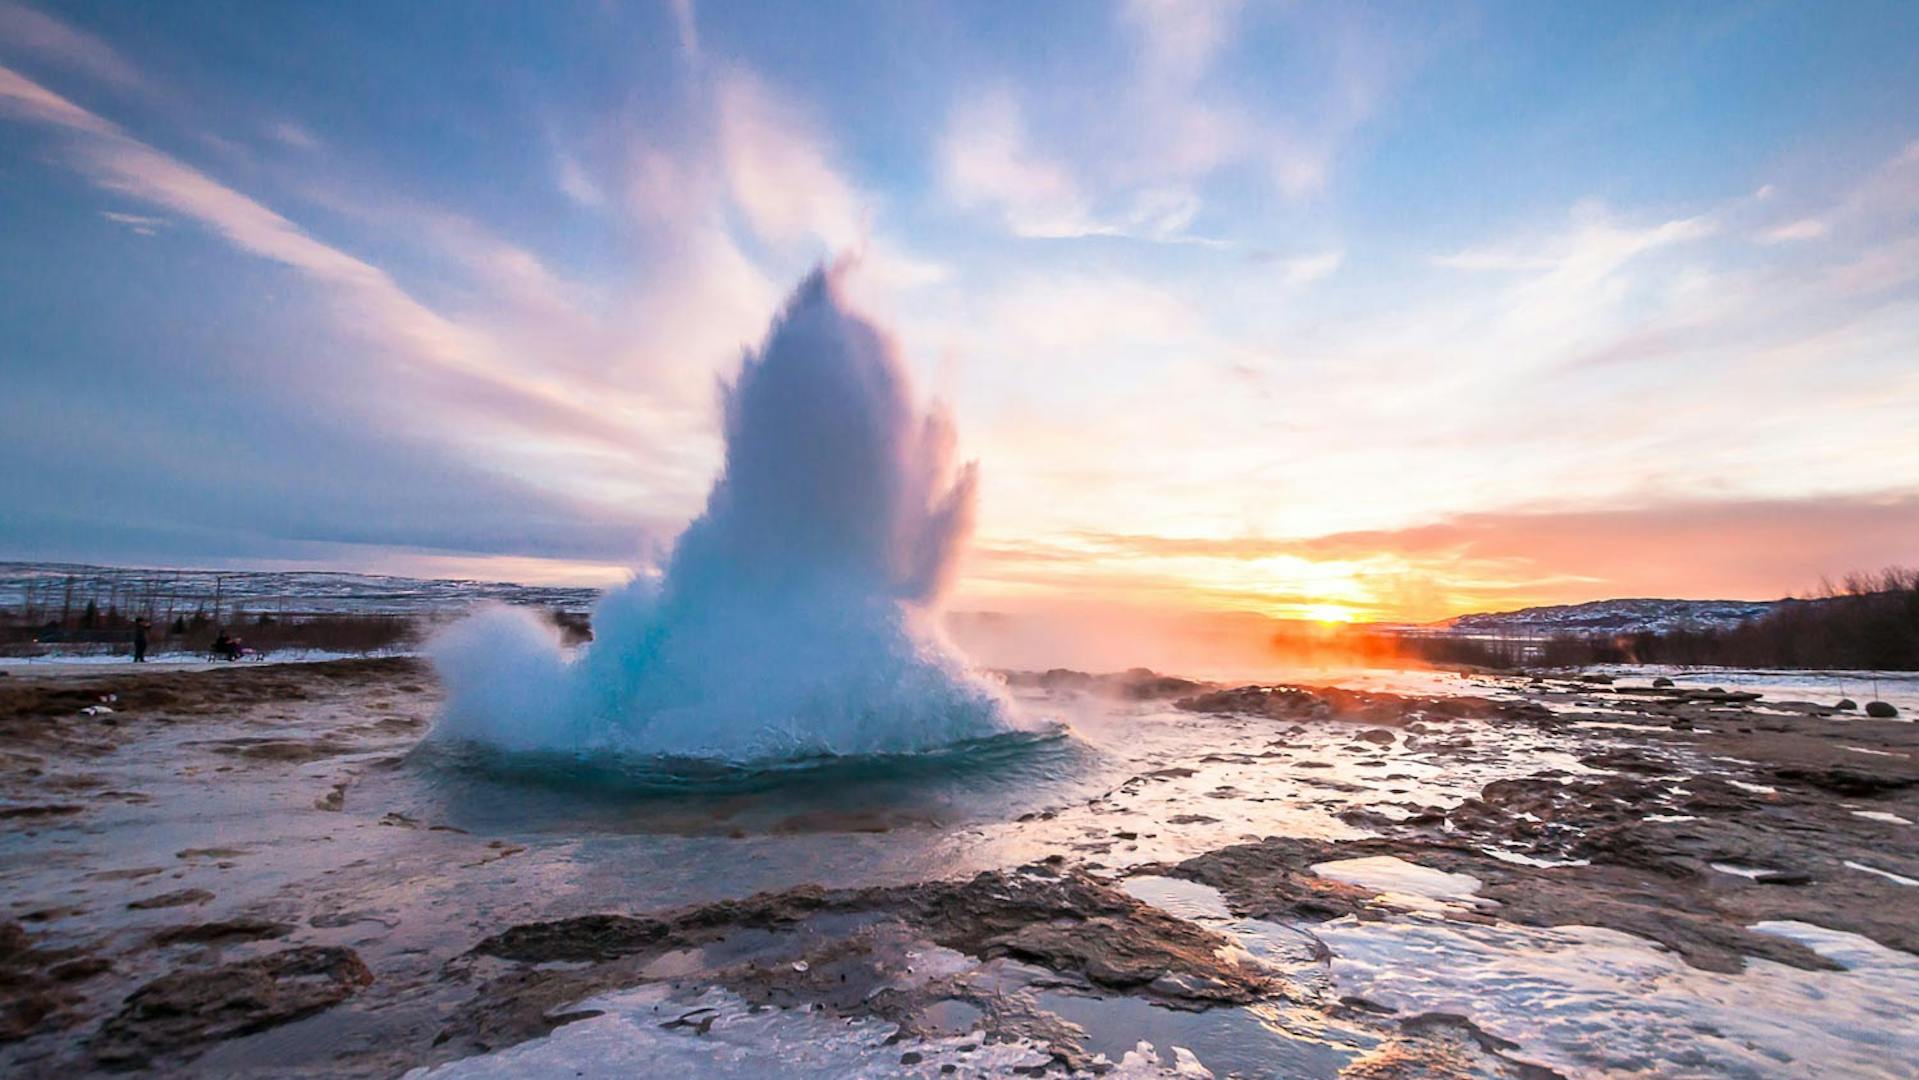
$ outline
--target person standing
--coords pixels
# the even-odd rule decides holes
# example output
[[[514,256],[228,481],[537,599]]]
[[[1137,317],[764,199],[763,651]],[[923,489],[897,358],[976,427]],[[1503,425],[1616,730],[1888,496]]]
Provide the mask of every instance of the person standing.
[[[149,642],[148,635],[148,621],[143,618],[137,618],[134,623],[133,638],[133,659],[135,663],[145,662]]]

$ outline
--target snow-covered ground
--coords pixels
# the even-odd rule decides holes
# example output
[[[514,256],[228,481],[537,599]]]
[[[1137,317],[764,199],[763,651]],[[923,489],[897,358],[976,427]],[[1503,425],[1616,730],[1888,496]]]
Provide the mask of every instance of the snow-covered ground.
[[[69,669],[99,672],[118,670],[198,670],[231,665],[314,663],[353,659],[418,655],[416,651],[403,649],[384,649],[365,652],[349,652],[315,649],[286,649],[252,654],[236,662],[210,658],[204,651],[151,653],[145,662],[135,665],[130,654],[123,652],[51,652],[36,656],[0,656],[0,669],[27,669],[37,671],[54,671]]]

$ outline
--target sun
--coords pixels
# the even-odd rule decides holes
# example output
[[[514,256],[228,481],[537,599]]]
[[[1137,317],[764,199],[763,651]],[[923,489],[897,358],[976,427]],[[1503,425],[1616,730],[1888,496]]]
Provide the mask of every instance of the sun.
[[[1305,618],[1322,623],[1331,623],[1346,624],[1354,621],[1356,613],[1353,609],[1341,604],[1333,603],[1319,603],[1305,606],[1302,610],[1302,614]]]

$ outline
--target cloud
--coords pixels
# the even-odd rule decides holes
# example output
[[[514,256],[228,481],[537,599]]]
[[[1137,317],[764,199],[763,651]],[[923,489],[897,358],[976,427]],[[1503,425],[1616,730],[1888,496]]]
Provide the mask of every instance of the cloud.
[[[1063,165],[1042,158],[1029,147],[1020,105],[1010,91],[1001,89],[964,103],[953,112],[939,150],[946,190],[962,208],[986,208],[997,212],[1014,235],[1039,238],[1065,238],[1114,234],[1115,228],[1092,220],[1076,180]]]
[[[1202,78],[1229,37],[1241,6],[1240,0],[1128,0],[1122,13],[1138,34],[1147,67],[1159,78],[1189,83]]]
[[[1262,595],[1251,583],[1265,578],[1280,595],[1346,599],[1387,618],[1430,619],[1477,609],[1627,596],[1766,599],[1814,588],[1823,577],[1912,561],[1911,537],[1919,534],[1919,493],[1756,500],[1690,500],[1578,510],[1544,509],[1469,513],[1405,528],[1348,532],[1301,538],[1078,533],[1063,539],[1061,547],[1004,546],[991,555],[1018,579],[1038,568],[1036,581],[1062,575],[1043,568],[1054,562],[1086,568],[1113,595],[1165,592],[1209,579],[1242,582],[1246,598]],[[1349,581],[1366,595],[1344,597],[1297,587],[1315,576],[1297,565],[1338,568],[1332,579]],[[1402,591],[1416,584],[1424,606],[1419,611],[1395,610],[1386,586]],[[1216,564],[1226,568],[1209,575],[1194,564]]]
[[[107,45],[59,20],[33,9],[0,0],[0,52],[17,50],[54,61],[74,71],[124,90],[142,89],[145,83],[138,72]]]
[[[808,121],[791,104],[776,99],[755,77],[737,68],[720,79],[717,102],[721,158],[731,196],[761,236],[784,245],[803,239],[815,239],[829,252],[856,246],[866,233],[859,198],[833,167]]]
[[[1761,241],[1767,243],[1776,243],[1815,239],[1826,236],[1830,230],[1825,223],[1816,219],[1807,218],[1769,229],[1761,234]]]
[[[268,135],[284,145],[294,149],[313,153],[323,148],[321,140],[305,127],[292,121],[279,121],[268,126],[267,131]]]
[[[1335,273],[1343,263],[1345,254],[1342,250],[1331,250],[1312,255],[1296,257],[1280,261],[1282,281],[1289,285],[1301,285],[1325,279]]]
[[[569,154],[562,153],[556,156],[555,167],[555,184],[564,195],[580,206],[592,209],[602,209],[607,203],[606,194],[577,158]]]
[[[693,62],[702,60],[702,54],[694,0],[669,0],[670,9],[672,14],[682,56]]]
[[[1705,215],[1672,220],[1642,227],[1617,223],[1601,207],[1584,205],[1574,208],[1572,228],[1534,243],[1526,248],[1470,249],[1431,258],[1434,266],[1469,271],[1541,271],[1588,283],[1606,276],[1638,256],[1668,246],[1701,239],[1717,232],[1717,224]]]
[[[105,137],[119,137],[118,129],[106,121],[9,68],[0,65],[0,111],[28,120],[58,126]]]
[[[101,210],[99,214],[102,218],[125,226],[136,234],[150,237],[156,235],[158,229],[171,224],[167,219],[121,212]]]
[[[460,403],[483,410],[490,418],[565,441],[593,442],[623,449],[633,444],[633,430],[607,419],[604,410],[574,396],[566,387],[515,368],[485,335],[445,317],[416,300],[380,268],[317,239],[280,214],[185,163],[126,134],[118,126],[11,70],[0,66],[0,110],[68,134],[64,161],[102,190],[164,208],[207,227],[241,251],[286,266],[327,289],[341,311],[340,328],[388,347],[433,375],[445,396],[441,405]]]

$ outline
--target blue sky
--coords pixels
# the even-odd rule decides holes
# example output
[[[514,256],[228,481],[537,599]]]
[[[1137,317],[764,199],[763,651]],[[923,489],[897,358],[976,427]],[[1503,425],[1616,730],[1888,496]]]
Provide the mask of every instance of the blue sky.
[[[1109,602],[1423,618],[1466,608],[1633,593],[1771,596],[1919,553],[1919,112],[1919,8],[1911,4],[699,3],[0,3],[0,556],[176,564],[289,564],[550,580],[605,580],[654,558],[698,509],[719,457],[715,390],[808,266],[854,250],[863,302],[897,333],[924,391],[946,401],[983,479],[980,529],[962,593],[981,606]]]

